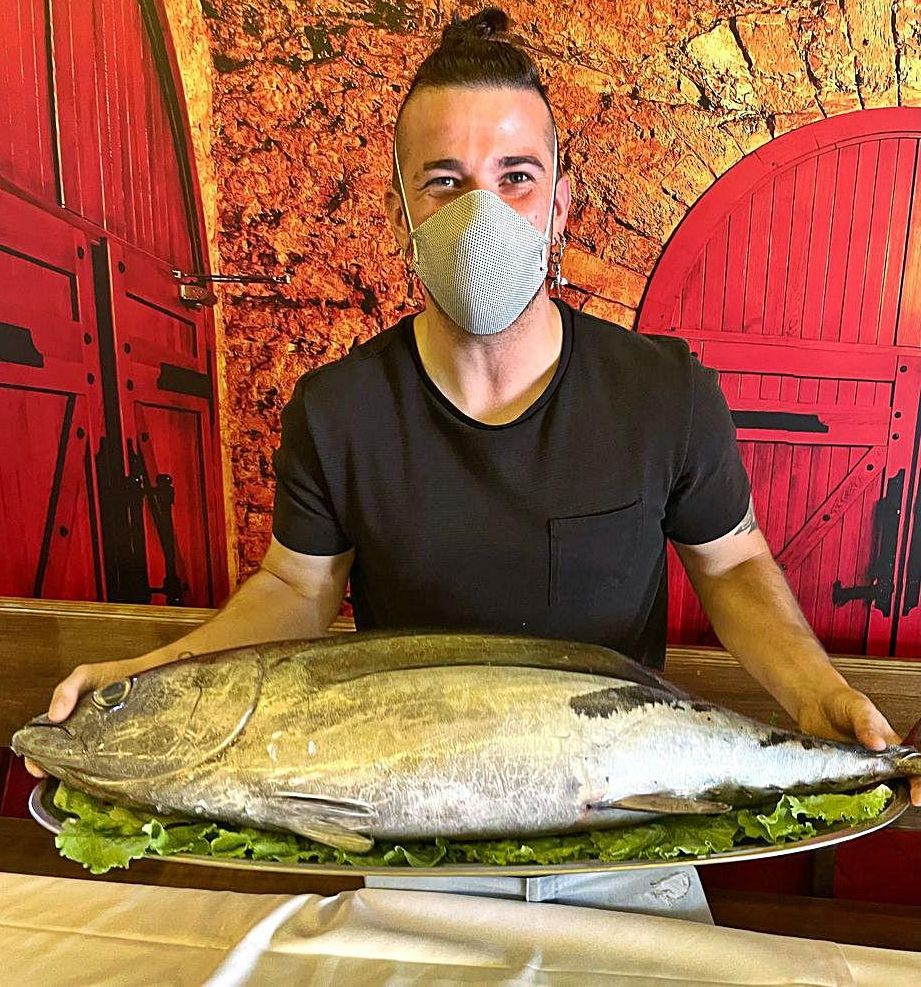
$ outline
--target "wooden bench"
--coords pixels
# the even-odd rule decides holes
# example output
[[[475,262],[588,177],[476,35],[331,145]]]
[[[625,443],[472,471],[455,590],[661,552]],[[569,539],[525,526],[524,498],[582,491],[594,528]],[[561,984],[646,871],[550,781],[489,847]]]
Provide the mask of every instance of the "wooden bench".
[[[13,732],[33,715],[45,710],[54,685],[78,663],[134,657],[179,637],[211,616],[211,610],[27,600],[0,597],[0,641],[4,650],[0,671],[0,745],[8,745]],[[837,901],[830,896],[833,850],[811,855],[813,876],[807,897],[724,888],[708,878],[708,894],[716,920],[724,925],[871,945],[921,949],[921,907]],[[790,721],[772,698],[725,652],[711,649],[670,648],[666,668],[667,677],[693,694],[770,723],[789,725]],[[360,878],[259,874],[148,860],[133,863],[129,872],[112,872],[103,879],[121,881],[256,892],[330,893],[362,886]],[[874,700],[896,729],[904,734],[921,714],[921,663],[875,658],[839,657],[832,659],[848,680]],[[0,870],[74,877],[88,875],[58,856],[51,839],[30,820],[5,818],[0,819]],[[912,810],[899,822],[903,827],[921,829],[918,812]],[[355,629],[350,622],[339,620],[330,629],[343,632]],[[702,876],[717,869],[705,866]]]

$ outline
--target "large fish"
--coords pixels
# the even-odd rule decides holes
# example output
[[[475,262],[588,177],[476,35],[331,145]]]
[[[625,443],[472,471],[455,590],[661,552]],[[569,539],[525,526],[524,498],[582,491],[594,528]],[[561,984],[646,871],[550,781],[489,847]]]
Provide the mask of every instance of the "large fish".
[[[650,818],[649,813],[718,812],[788,793],[843,791],[895,776],[921,775],[921,754],[911,747],[894,747],[879,753],[767,726],[690,697],[626,658],[602,647],[532,639],[464,634],[358,635],[248,647],[167,664],[85,695],[71,716],[58,726],[41,716],[13,736],[13,747],[71,785],[107,799],[174,813],[292,831],[350,851],[370,848],[374,840],[521,836],[615,826]]]

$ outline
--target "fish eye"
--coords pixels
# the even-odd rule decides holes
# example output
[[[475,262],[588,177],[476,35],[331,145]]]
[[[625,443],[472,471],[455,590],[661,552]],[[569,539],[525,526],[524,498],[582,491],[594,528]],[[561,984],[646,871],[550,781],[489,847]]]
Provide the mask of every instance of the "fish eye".
[[[134,682],[133,678],[128,678],[108,684],[92,693],[92,701],[97,708],[105,710],[113,709],[123,704],[130,692]]]

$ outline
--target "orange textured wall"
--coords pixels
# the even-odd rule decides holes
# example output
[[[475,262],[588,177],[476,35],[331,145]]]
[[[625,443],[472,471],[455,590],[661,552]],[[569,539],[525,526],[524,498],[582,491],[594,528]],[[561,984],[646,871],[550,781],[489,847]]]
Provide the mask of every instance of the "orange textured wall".
[[[213,66],[213,154],[218,208],[217,246],[223,271],[293,274],[290,285],[236,287],[223,290],[226,373],[225,440],[230,451],[241,576],[257,563],[269,537],[273,483],[270,456],[276,442],[279,410],[300,372],[345,354],[351,345],[387,327],[407,311],[404,269],[380,206],[389,174],[392,123],[409,79],[454,11],[466,17],[482,4],[345,0],[316,4],[287,0],[201,0]],[[560,125],[563,160],[576,184],[566,274],[580,290],[569,290],[570,302],[631,326],[648,277],[669,235],[701,193],[740,158],[781,133],[828,115],[866,107],[921,103],[921,16],[915,3],[874,0],[813,0],[795,3],[665,0],[563,0],[549,7],[518,1],[505,5],[544,74]]]

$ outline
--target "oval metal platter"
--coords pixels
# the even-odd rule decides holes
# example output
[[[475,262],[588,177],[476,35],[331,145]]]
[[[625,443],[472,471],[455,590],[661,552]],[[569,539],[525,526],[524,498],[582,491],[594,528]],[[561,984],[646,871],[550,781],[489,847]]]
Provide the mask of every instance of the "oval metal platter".
[[[888,782],[894,793],[893,799],[881,815],[871,820],[818,836],[777,846],[743,848],[699,858],[685,857],[662,860],[624,860],[613,862],[593,860],[551,865],[526,864],[520,865],[448,864],[431,867],[361,867],[349,865],[305,863],[301,864],[221,858],[187,854],[165,856],[149,855],[155,860],[232,869],[311,875],[383,876],[429,878],[474,877],[538,877],[561,874],[595,873],[642,869],[673,869],[679,866],[759,860],[833,846],[880,830],[898,819],[909,807],[908,785],[901,781]],[[65,816],[52,802],[57,779],[45,779],[33,789],[29,801],[29,812],[41,826],[55,834],[60,833]]]

